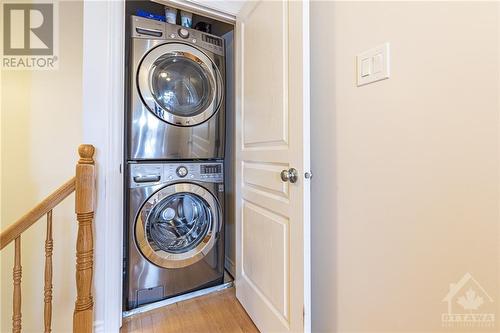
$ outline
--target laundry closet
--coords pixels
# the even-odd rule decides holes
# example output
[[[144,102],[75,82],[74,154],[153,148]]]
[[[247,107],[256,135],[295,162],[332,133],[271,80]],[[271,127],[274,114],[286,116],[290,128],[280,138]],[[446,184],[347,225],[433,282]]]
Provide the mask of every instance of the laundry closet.
[[[238,15],[229,14],[236,4],[221,5],[217,8],[191,1],[125,1],[125,13],[123,201],[123,285],[122,308],[124,316],[129,316],[179,301],[235,285],[238,299],[260,330],[291,330],[307,327],[309,318],[309,180],[308,79],[308,50],[305,44],[308,14],[301,3],[261,2],[238,3]]]

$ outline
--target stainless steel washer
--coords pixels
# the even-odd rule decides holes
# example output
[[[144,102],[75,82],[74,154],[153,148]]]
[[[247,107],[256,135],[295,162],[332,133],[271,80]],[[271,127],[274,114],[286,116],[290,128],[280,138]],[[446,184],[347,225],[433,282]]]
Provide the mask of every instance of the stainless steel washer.
[[[176,162],[174,163],[129,163],[129,181],[128,198],[129,202],[127,266],[126,281],[128,291],[125,296],[128,309],[184,293],[222,283],[223,278],[224,240],[223,211],[224,203],[223,162]]]
[[[225,85],[225,71],[224,42],[222,38],[191,29],[139,17],[132,16],[132,39],[131,43],[129,101],[127,121],[128,130],[127,159],[136,161],[145,160],[222,159],[224,155],[225,113],[224,97]]]

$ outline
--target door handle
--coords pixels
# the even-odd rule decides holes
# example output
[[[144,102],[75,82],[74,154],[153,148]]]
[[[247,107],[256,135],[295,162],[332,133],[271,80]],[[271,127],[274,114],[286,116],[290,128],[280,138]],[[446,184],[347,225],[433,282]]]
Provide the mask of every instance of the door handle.
[[[295,168],[291,168],[287,170],[282,170],[280,175],[283,182],[287,182],[288,181],[291,183],[296,183],[298,178],[298,172]]]

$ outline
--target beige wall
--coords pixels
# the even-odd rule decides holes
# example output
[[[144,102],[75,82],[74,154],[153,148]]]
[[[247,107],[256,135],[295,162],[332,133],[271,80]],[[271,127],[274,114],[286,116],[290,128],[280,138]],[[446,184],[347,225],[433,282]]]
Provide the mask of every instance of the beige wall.
[[[59,7],[59,47],[59,71],[2,71],[1,78],[1,229],[5,228],[61,184],[72,176],[77,158],[76,149],[82,138],[81,124],[82,110],[82,22],[83,8],[81,2],[60,2]],[[55,332],[71,331],[71,320],[75,297],[74,266],[76,230],[73,199],[73,195],[54,211],[54,327]],[[45,223],[41,221],[22,236],[22,252],[23,332],[39,332],[43,324],[43,275]],[[10,332],[12,301],[12,277],[13,249],[10,245],[1,255],[1,332]]]
[[[469,271],[495,299],[498,322],[499,282],[499,144],[499,67],[498,4],[471,2],[313,2],[311,6],[312,128],[312,168],[315,174],[312,185],[313,332],[441,332],[441,315],[447,308],[442,301],[450,283],[457,281]],[[391,42],[391,79],[358,88],[355,83],[355,54],[385,42]],[[476,332],[489,330],[473,328],[465,331]]]

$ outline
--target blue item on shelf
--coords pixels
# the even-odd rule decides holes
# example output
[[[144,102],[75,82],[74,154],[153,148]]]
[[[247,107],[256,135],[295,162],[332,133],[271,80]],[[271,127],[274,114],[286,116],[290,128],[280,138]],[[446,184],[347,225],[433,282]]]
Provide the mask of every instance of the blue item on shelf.
[[[136,15],[142,17],[150,19],[152,19],[160,21],[165,22],[166,20],[165,16],[159,15],[152,13],[139,9],[138,11],[137,9]]]

